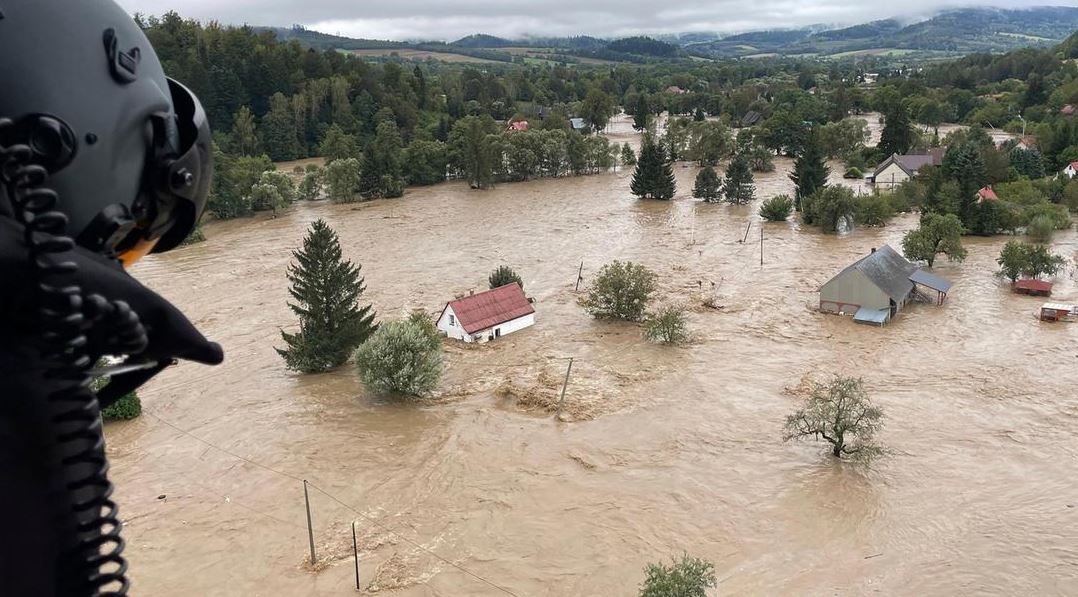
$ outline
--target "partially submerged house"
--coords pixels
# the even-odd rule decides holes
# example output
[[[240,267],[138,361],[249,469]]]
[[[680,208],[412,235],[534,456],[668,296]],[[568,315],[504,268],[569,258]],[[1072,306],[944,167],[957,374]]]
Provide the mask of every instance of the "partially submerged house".
[[[688,93],[688,91],[677,86],[668,86],[665,90],[666,93],[675,94],[684,94]]]
[[[1039,318],[1042,321],[1049,321],[1053,322],[1064,321],[1073,321],[1078,320],[1078,308],[1073,305],[1057,303],[1044,303],[1041,308]]]
[[[585,119],[579,117],[569,118],[570,125],[573,130],[582,131],[586,129]]]
[[[1073,161],[1065,167],[1062,173],[1069,178],[1073,178],[1078,172],[1078,161]]]
[[[912,178],[925,166],[937,166],[942,163],[943,151],[940,147],[932,150],[927,154],[911,154],[903,155],[893,154],[878,165],[869,178],[870,183],[879,188],[890,190]]]
[[[941,304],[952,285],[949,281],[921,270],[888,245],[884,245],[845,268],[820,288],[820,310],[841,315],[852,314],[856,322],[883,325],[889,321],[914,299]],[[937,295],[935,299],[929,299],[923,290],[935,291]]]
[[[521,120],[508,123],[505,132],[509,133],[518,132],[524,132],[529,130],[529,125],[528,121]]]
[[[521,286],[516,281],[503,286],[448,302],[439,317],[437,323],[437,328],[451,338],[462,340],[467,343],[488,341],[525,328],[534,324],[534,308],[525,295]]]
[[[1012,288],[1015,293],[1036,296],[1042,296],[1047,297],[1051,295],[1053,286],[1052,282],[1035,279],[1019,279],[1013,284]]]

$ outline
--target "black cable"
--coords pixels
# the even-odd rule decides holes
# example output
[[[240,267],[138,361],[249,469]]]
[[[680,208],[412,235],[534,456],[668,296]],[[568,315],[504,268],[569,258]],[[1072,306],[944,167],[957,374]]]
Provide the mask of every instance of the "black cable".
[[[127,595],[129,584],[118,507],[111,497],[114,488],[107,476],[108,468],[97,398],[90,389],[90,368],[94,365],[87,334],[104,330],[109,332],[96,348],[106,348],[110,354],[127,354],[145,349],[147,334],[133,311],[124,302],[111,302],[95,294],[84,298],[76,279],[78,265],[64,257],[76,247],[73,240],[66,235],[67,216],[56,209],[57,194],[46,186],[49,170],[34,161],[34,152],[26,145],[0,146],[0,183],[4,184],[16,218],[24,227],[24,241],[28,251],[37,309],[35,323],[40,333],[40,352],[45,365],[45,380],[60,387],[47,396],[49,418],[54,434],[54,456],[52,464],[58,468],[67,497],[71,533],[57,567],[59,594],[67,596],[121,597]],[[0,119],[0,132],[13,125],[10,119]]]

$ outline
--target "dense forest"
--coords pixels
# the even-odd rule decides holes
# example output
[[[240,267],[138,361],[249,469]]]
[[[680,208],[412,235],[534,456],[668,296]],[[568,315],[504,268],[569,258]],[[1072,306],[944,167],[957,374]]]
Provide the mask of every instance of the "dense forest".
[[[331,195],[370,197],[398,196],[406,185],[431,184],[457,176],[477,187],[540,176],[580,175],[606,170],[633,157],[597,134],[620,109],[658,137],[668,158],[693,160],[709,165],[743,151],[756,170],[769,168],[769,155],[801,155],[809,137],[823,139],[827,156],[842,159],[852,172],[870,170],[887,155],[944,146],[950,156],[937,176],[926,176],[920,187],[896,195],[917,206],[954,204],[939,194],[961,192],[958,203],[968,204],[968,189],[983,184],[1022,185],[1020,203],[1030,203],[1030,184],[1048,202],[1078,207],[1078,189],[1068,194],[1062,182],[1047,178],[1078,157],[1078,66],[1071,60],[1078,51],[1077,34],[1056,48],[1019,50],[1005,54],[976,54],[951,62],[889,70],[872,61],[842,62],[784,59],[596,66],[493,64],[475,65],[364,59],[338,51],[310,48],[293,39],[282,40],[272,31],[198,23],[172,13],[140,20],[170,75],[188,84],[203,100],[215,131],[219,165],[212,209],[223,218],[277,205],[262,174],[275,162],[318,156],[342,163],[334,168],[332,193],[328,177],[322,181]],[[1018,152],[992,144],[982,126],[1028,133],[1033,148]],[[889,129],[879,147],[865,147],[864,122],[856,117],[867,110],[883,113]],[[975,226],[969,212],[963,217],[969,231],[991,233],[1021,225],[1021,219]],[[933,131],[947,121],[972,125],[970,132],[941,139]],[[733,129],[754,112],[760,121],[734,143]],[[662,131],[655,130],[655,114],[672,115]],[[318,196],[319,181],[311,180],[306,196]],[[528,120],[527,130],[506,124]],[[873,84],[866,74],[871,68],[879,78]],[[584,128],[570,125],[575,117]]]

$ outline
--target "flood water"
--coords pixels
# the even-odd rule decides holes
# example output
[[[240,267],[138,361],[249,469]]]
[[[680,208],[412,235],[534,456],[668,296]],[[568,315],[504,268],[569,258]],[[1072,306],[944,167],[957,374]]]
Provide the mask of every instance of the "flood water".
[[[1034,313],[1043,299],[1013,295],[992,272],[1005,237],[966,239],[967,261],[938,263],[935,272],[956,282],[944,306],[914,305],[884,329],[856,325],[848,318],[817,313],[818,288],[845,265],[886,242],[896,247],[917,216],[900,216],[888,227],[829,237],[794,223],[764,224],[763,266],[756,206],[705,205],[689,198],[696,167],[678,167],[675,201],[640,201],[629,195],[629,172],[503,185],[479,192],[457,182],[407,191],[405,198],[350,205],[301,204],[277,216],[207,224],[205,243],[146,259],[134,274],[175,303],[228,352],[225,364],[214,369],[181,363],[143,389],[144,416],[106,428],[113,475],[124,518],[136,595],[345,595],[353,593],[350,523],[357,522],[364,591],[404,596],[506,595],[479,577],[521,596],[634,595],[646,563],[686,552],[714,561],[722,594],[862,595],[1077,594],[1078,578],[1078,325],[1040,323]],[[418,308],[434,313],[456,294],[483,289],[490,270],[507,263],[521,273],[537,311],[536,326],[476,349],[447,345],[447,372],[434,398],[418,404],[388,403],[364,391],[351,365],[320,376],[289,373],[273,348],[295,320],[288,308],[285,270],[310,221],[324,217],[340,235],[345,256],[363,265],[367,293],[380,318],[396,318]],[[860,376],[887,417],[879,439],[892,453],[867,469],[832,461],[821,444],[781,442],[783,418],[797,407],[802,381],[832,374]],[[592,321],[576,303],[573,286],[581,260],[586,283],[610,259],[635,260],[659,272],[659,301],[686,304],[695,340],[684,348],[645,344],[636,325]],[[1073,230],[1057,233],[1053,248],[1069,260],[1053,299],[1078,301],[1073,262],[1078,241]],[[302,478],[331,493],[339,502],[312,488],[311,503],[321,572],[303,568],[307,547]],[[563,421],[520,396],[549,400],[559,389],[568,356],[574,358]],[[758,198],[791,191],[788,160],[778,159],[776,173],[757,177]],[[616,140],[635,140],[635,134],[615,129]],[[720,311],[700,305],[711,294]]]

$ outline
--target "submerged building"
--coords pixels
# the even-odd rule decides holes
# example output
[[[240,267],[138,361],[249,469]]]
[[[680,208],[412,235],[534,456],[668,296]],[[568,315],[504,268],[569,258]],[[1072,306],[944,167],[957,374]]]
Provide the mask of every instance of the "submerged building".
[[[924,293],[918,292],[919,286],[937,293],[934,303],[941,304],[952,284],[937,276],[921,270],[888,245],[884,245],[848,266],[821,287],[820,294],[820,311],[848,315],[852,314],[857,322],[884,325],[915,298],[928,299]]]

